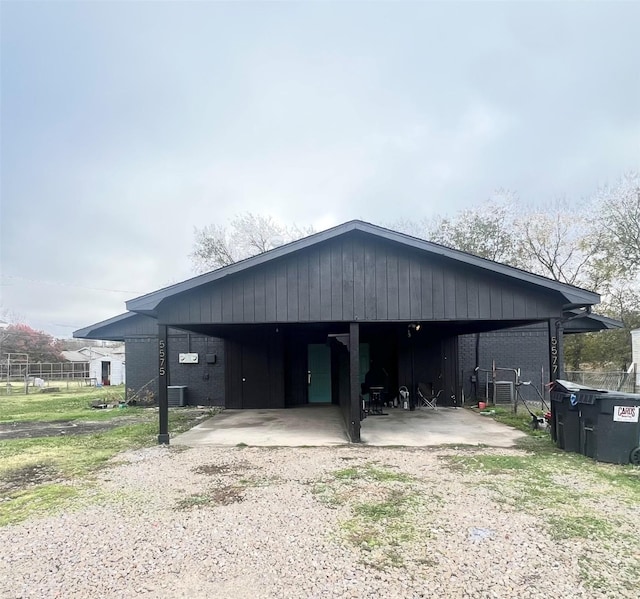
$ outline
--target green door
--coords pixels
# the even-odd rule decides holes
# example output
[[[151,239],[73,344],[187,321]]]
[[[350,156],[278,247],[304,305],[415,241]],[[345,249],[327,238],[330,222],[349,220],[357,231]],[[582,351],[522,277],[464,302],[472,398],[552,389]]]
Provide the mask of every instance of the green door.
[[[308,401],[310,404],[331,403],[331,357],[330,348],[324,344],[308,344]]]

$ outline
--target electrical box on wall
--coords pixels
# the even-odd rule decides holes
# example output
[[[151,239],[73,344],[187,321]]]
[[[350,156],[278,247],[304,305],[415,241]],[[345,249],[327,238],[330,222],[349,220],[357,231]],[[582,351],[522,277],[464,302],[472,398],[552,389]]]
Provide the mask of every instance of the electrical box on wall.
[[[205,358],[207,364],[215,364],[217,361],[217,355],[215,354],[206,354]]]
[[[197,364],[199,361],[199,357],[198,353],[179,353],[179,363],[184,364]]]

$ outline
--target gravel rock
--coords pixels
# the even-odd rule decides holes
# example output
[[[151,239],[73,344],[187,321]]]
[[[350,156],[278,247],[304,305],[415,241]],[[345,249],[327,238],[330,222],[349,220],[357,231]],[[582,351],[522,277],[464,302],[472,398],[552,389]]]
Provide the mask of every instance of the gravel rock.
[[[108,597],[227,598],[408,599],[434,597],[635,597],[634,590],[615,583],[615,570],[607,580],[606,590],[586,589],[581,578],[579,557],[594,549],[586,539],[556,542],[534,514],[497,504],[494,493],[474,483],[473,475],[453,470],[439,458],[456,452],[450,449],[400,449],[357,447],[317,448],[197,448],[181,451],[163,446],[121,454],[112,468],[98,473],[97,491],[74,509],[0,529],[0,598],[59,597],[103,598]],[[389,539],[379,545],[353,542],[359,504],[399,496],[409,490],[405,521],[381,518],[374,523]],[[408,480],[342,480],[334,475],[340,470],[373,467],[407,475]],[[366,528],[356,529],[362,536],[370,533]],[[496,454],[510,451],[482,449]]]

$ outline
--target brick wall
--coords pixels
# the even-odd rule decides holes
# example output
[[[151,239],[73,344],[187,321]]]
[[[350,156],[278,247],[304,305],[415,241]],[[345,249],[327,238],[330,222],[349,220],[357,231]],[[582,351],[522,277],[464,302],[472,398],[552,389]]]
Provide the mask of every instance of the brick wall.
[[[479,368],[490,370],[494,359],[497,367],[516,369],[521,368],[520,381],[531,381],[542,393],[542,369],[544,368],[544,384],[549,381],[549,347],[547,326],[538,324],[528,326],[480,334],[479,357]],[[473,397],[471,379],[475,365],[475,335],[464,335],[459,337],[459,367],[464,380],[465,397]],[[520,392],[525,401],[540,401],[534,388],[521,385]],[[478,394],[484,396],[485,373],[478,373],[479,388]],[[512,372],[498,372],[496,380],[515,380]]]
[[[169,356],[169,385],[187,385],[187,404],[192,405],[225,406],[225,396],[224,340],[205,336],[181,334],[182,335],[170,335],[168,342]],[[199,353],[199,364],[178,364],[178,353]],[[216,354],[216,364],[208,364],[205,359],[207,354]]]
[[[157,399],[158,395],[158,342],[156,336],[140,336],[142,337],[126,338],[125,343],[125,353],[127,398],[130,399],[135,396],[142,398],[148,390]]]
[[[224,341],[218,338],[182,333],[170,333],[168,341],[169,376],[169,385],[187,385],[187,404],[194,405],[225,406],[224,365]],[[146,390],[152,391],[157,401],[158,393],[158,344],[156,336],[126,338],[125,343],[127,378],[127,387],[129,396],[133,393],[143,395]],[[188,351],[199,354],[199,364],[179,364],[178,353],[187,353]],[[207,364],[206,354],[216,354],[216,364]]]

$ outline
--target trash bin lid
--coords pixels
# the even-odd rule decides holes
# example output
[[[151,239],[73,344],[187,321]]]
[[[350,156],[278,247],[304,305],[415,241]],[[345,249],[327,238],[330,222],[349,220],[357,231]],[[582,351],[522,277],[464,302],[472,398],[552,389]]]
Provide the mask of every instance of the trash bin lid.
[[[553,383],[551,387],[551,391],[555,391],[567,393],[575,393],[583,391],[599,393],[603,393],[608,391],[602,389],[598,389],[566,380],[556,379]]]

